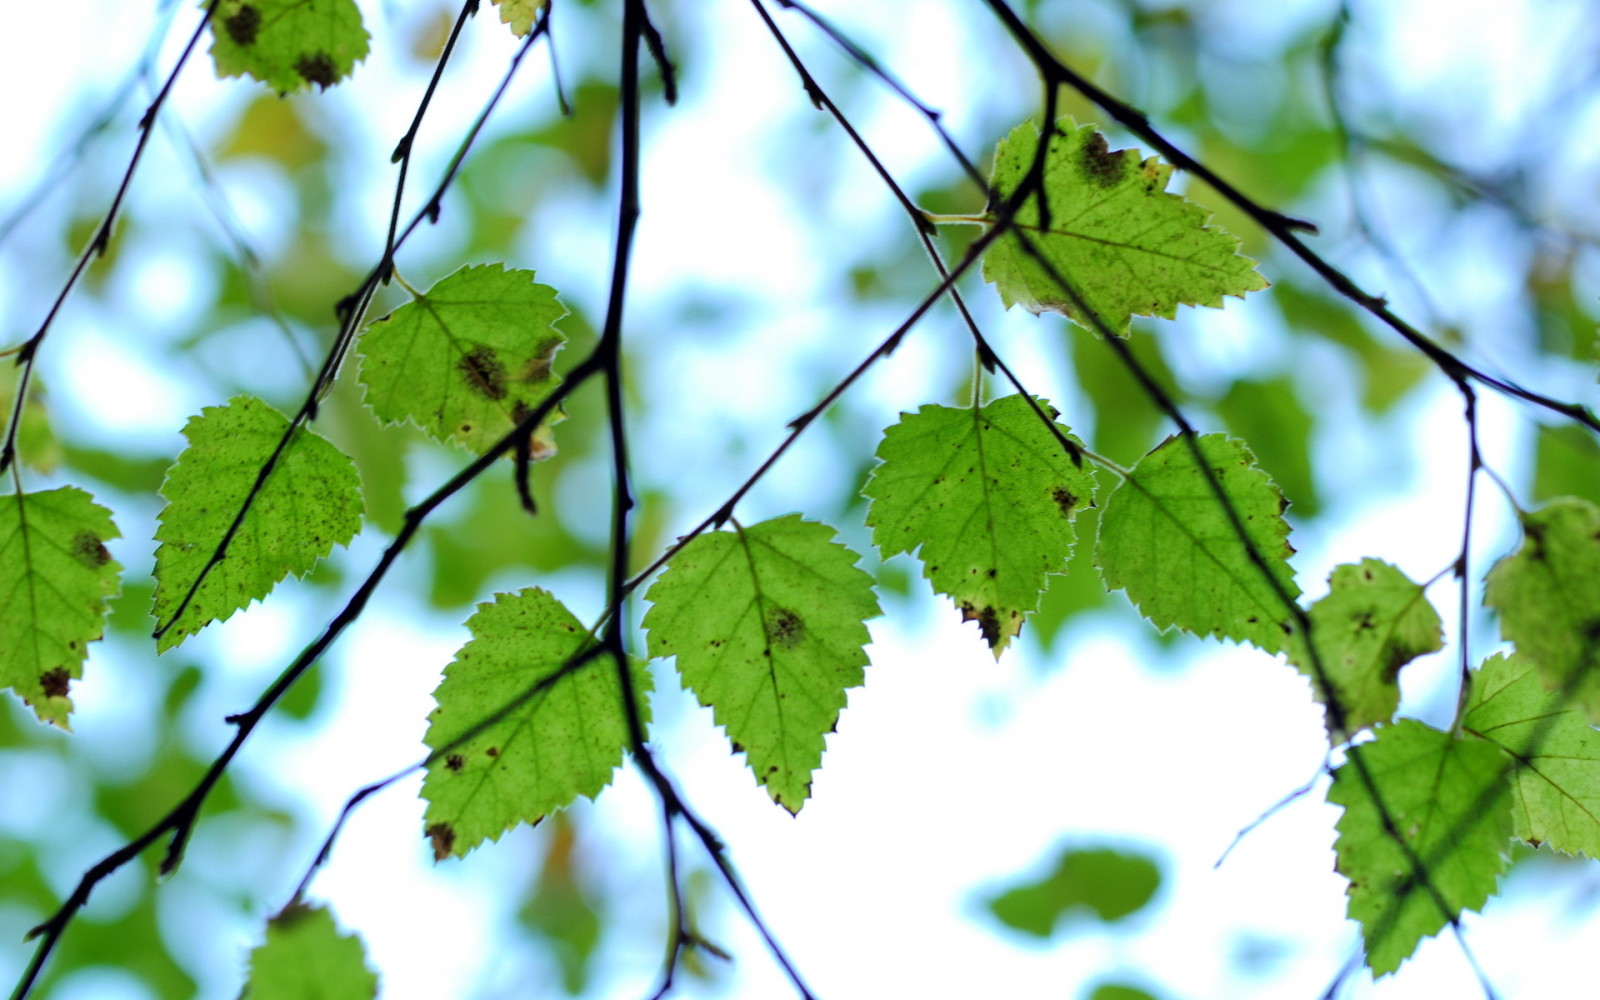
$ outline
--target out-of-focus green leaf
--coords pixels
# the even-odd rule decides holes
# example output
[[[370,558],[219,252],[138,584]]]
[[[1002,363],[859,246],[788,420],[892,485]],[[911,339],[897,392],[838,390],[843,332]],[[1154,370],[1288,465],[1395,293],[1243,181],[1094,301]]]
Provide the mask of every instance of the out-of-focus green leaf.
[[[1107,849],[1066,849],[1059,855],[1053,872],[1039,880],[1022,882],[991,898],[987,904],[992,914],[1005,925],[1040,938],[1049,937],[1066,914],[1082,911],[1110,924],[1131,915],[1147,906],[1161,885],[1161,870],[1154,860],[1145,854]]]

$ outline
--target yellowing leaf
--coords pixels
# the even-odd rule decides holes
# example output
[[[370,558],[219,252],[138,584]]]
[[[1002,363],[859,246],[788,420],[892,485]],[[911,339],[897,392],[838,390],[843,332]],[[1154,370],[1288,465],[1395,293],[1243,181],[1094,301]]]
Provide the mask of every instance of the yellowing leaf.
[[[994,243],[984,257],[983,274],[995,286],[1007,308],[1017,303],[1037,314],[1047,310],[1065,314],[1090,330],[1097,330],[1056,279],[1063,277],[1111,332],[1126,336],[1131,315],[1174,317],[1178,304],[1222,307],[1224,295],[1240,296],[1267,286],[1251,259],[1238,254],[1239,240],[1220,228],[1207,225],[1209,213],[1201,207],[1165,190],[1172,168],[1153,157],[1141,161],[1135,149],[1109,151],[1105,138],[1092,127],[1064,118],[1056,121],[1046,154],[1042,187],[1049,214],[1048,227],[1041,228],[1040,196],[1036,193],[1020,206],[1013,221],[1051,268],[1029,255],[1019,234],[1006,234]],[[1033,161],[1039,142],[1038,128],[1026,121],[998,144],[991,181],[997,204],[1018,188]]]
[[[1503,636],[1515,644],[1519,658],[1537,667],[1548,688],[1563,691],[1586,712],[1591,722],[1600,721],[1600,509],[1588,501],[1569,497],[1556,500],[1521,517],[1525,539],[1517,551],[1499,561],[1486,576],[1485,603],[1499,611]]]
[[[675,656],[683,683],[709,708],[774,801],[796,814],[809,796],[813,771],[820,766],[825,735],[833,731],[848,688],[863,684],[868,632],[863,622],[880,614],[869,575],[856,567],[857,555],[833,541],[834,529],[790,515],[744,528],[700,535],[675,556],[647,594],[652,606],[644,620],[651,657]]]
[[[500,18],[502,22],[509,25],[513,34],[518,37],[523,37],[530,33],[540,13],[546,5],[546,0],[492,0],[500,9]]]
[[[214,620],[225,620],[237,610],[266,595],[288,574],[304,575],[336,545],[344,545],[360,530],[362,506],[359,477],[353,464],[330,442],[303,427],[296,430],[219,563],[211,567],[187,604],[183,600],[205,569],[257,481],[260,471],[290,426],[286,418],[258,399],[241,395],[222,407],[207,407],[183,429],[189,444],[169,472],[160,492],[170,501],[159,516],[155,570],[154,614],[159,628],[158,651],[166,651]]]
[[[325,90],[343,78],[368,54],[368,36],[355,0],[219,0],[211,21],[213,43],[210,51],[219,77],[250,75],[283,95],[315,85]]]
[[[1583,713],[1562,702],[1559,694],[1547,690],[1540,682],[1536,669],[1515,657],[1494,656],[1473,674],[1471,694],[1463,724],[1465,731],[1497,744],[1518,762],[1509,776],[1515,836],[1534,846],[1545,844],[1559,851],[1600,859],[1600,733],[1589,725]]]
[[[378,978],[367,966],[362,944],[356,936],[341,934],[329,911],[296,903],[268,921],[265,943],[251,953],[249,982],[243,995],[248,1000],[371,1000],[378,995]]]
[[[1174,625],[1196,634],[1247,641],[1276,654],[1284,644],[1290,609],[1286,602],[1299,594],[1287,561],[1293,550],[1287,540],[1289,529],[1281,514],[1288,504],[1243,442],[1212,433],[1195,440],[1263,564],[1254,562],[1183,436],[1170,437],[1142,459],[1109,498],[1100,516],[1096,556],[1108,589],[1123,589],[1146,617],[1161,629]],[[1263,571],[1263,566],[1282,592],[1281,598]]]
[[[1288,661],[1311,679],[1319,700],[1328,706],[1327,723],[1331,737],[1339,743],[1372,724],[1391,721],[1400,699],[1397,680],[1400,669],[1418,656],[1442,648],[1441,621],[1421,587],[1389,563],[1369,558],[1356,565],[1337,566],[1330,579],[1330,593],[1310,607],[1311,637],[1330,691],[1324,689],[1303,636],[1295,635],[1289,642]]]
[[[553,357],[566,338],[552,325],[568,313],[552,288],[534,283],[533,271],[505,270],[498,264],[462,268],[388,316],[369,325],[362,336],[360,378],[366,389],[366,400],[380,418],[388,422],[412,421],[438,440],[459,444],[479,453],[488,449],[525,417],[560,382],[552,369]],[[540,458],[554,450],[545,440]]]
[[[425,743],[445,755],[429,764],[421,795],[428,802],[424,822],[436,859],[463,855],[486,839],[495,840],[518,823],[533,823],[582,796],[593,797],[608,784],[630,740],[615,661],[600,655],[576,669],[566,666],[594,643],[579,621],[548,592],[531,587],[481,604],[466,624],[474,637],[457,652],[434,695],[439,706],[430,714]],[[648,673],[636,671],[635,688],[641,700],[648,687]],[[484,727],[456,746],[452,745],[480,726]]]
[[[1350,880],[1348,916],[1360,922],[1370,970],[1378,976],[1394,971],[1414,950],[1422,938],[1437,933],[1464,910],[1478,910],[1496,889],[1497,877],[1506,869],[1511,823],[1507,787],[1503,779],[1508,760],[1500,748],[1478,740],[1462,741],[1410,719],[1376,729],[1376,740],[1350,748],[1366,765],[1377,798],[1349,760],[1335,771],[1327,799],[1345,810],[1337,824],[1336,867]],[[1377,802],[1381,801],[1394,827],[1386,831]]]
[[[108,511],[95,504],[89,494],[70,486],[46,492],[0,496],[0,684],[9,687],[33,708],[39,719],[66,728],[71,706],[69,684],[80,677],[87,644],[102,637],[109,600],[120,590],[119,565],[112,560],[103,543],[119,536]]]
[[[1075,540],[1073,518],[1091,504],[1096,482],[1088,469],[1074,464],[1061,439],[1080,445],[1063,427],[1047,428],[1024,396],[1014,394],[974,410],[928,405],[887,429],[877,454],[881,462],[863,491],[872,501],[866,520],[884,557],[916,551],[934,588],[952,598],[966,621],[975,621],[997,657],[1021,628],[1025,615],[1037,609],[1049,573],[1063,573]]]

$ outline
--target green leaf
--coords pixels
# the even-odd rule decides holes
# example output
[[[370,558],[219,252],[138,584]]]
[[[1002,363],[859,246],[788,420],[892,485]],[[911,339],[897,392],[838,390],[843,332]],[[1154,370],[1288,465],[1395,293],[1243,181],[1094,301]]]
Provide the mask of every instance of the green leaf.
[[[458,651],[434,694],[438,706],[429,716],[426,744],[445,754],[428,765],[421,796],[428,802],[424,820],[436,859],[464,855],[486,839],[493,840],[519,823],[535,823],[581,796],[593,798],[609,783],[630,741],[620,682],[613,658],[598,654],[581,666],[563,669],[595,643],[588,631],[556,598],[543,589],[529,588],[481,604],[466,624],[474,637]],[[642,718],[647,718],[648,673],[636,669],[633,680]],[[457,745],[452,745],[480,726],[484,727]]]
[[[1290,610],[1284,601],[1300,594],[1287,561],[1294,550],[1287,540],[1289,529],[1281,514],[1288,504],[1244,443],[1215,433],[1194,439],[1265,566],[1284,594],[1281,598],[1246,550],[1184,437],[1173,435],[1143,458],[1111,495],[1101,514],[1096,555],[1108,589],[1123,589],[1147,618],[1162,629],[1175,625],[1192,633],[1248,641],[1273,654],[1283,647]]]
[[[170,501],[158,518],[153,615],[164,630],[158,638],[158,651],[166,651],[214,620],[225,620],[237,610],[266,595],[288,574],[304,575],[337,544],[344,545],[360,530],[362,505],[359,477],[352,463],[330,442],[303,427],[296,430],[220,562],[213,566],[187,606],[173,619],[188,591],[203,571],[256,482],[260,471],[290,426],[286,418],[257,398],[241,395],[222,407],[208,407],[188,422],[183,432],[189,444],[167,475],[160,492]]]
[[[1518,762],[1509,776],[1515,836],[1535,847],[1545,844],[1562,852],[1600,858],[1600,734],[1576,711],[1543,686],[1534,667],[1514,657],[1498,655],[1485,662],[1473,676],[1471,694],[1463,724],[1465,731],[1497,744]]]
[[[386,422],[412,421],[437,440],[455,443],[477,452],[485,451],[503,437],[549,394],[560,381],[552,370],[553,356],[566,340],[552,325],[568,313],[551,287],[534,283],[534,273],[491,264],[462,268],[386,317],[369,325],[362,336],[360,376],[373,411]],[[549,456],[555,449],[547,439],[536,441],[535,458]]]
[[[1024,396],[1014,394],[975,410],[927,405],[887,429],[876,455],[881,461],[862,492],[872,500],[866,521],[884,558],[916,551],[935,590],[951,597],[966,621],[975,621],[997,657],[1020,631],[1025,615],[1037,609],[1049,574],[1064,572],[1075,541],[1073,517],[1091,503],[1096,483],[1090,471],[1074,464],[1060,440],[1082,447],[1062,426],[1046,427]],[[1042,404],[1052,418],[1054,409]]]
[[[1207,225],[1208,211],[1165,189],[1173,168],[1152,157],[1141,162],[1134,149],[1109,151],[1103,135],[1066,117],[1058,120],[1045,157],[1042,185],[1049,212],[1049,228],[1042,231],[1038,193],[1020,205],[1014,220],[1055,273],[1026,252],[1021,236],[1010,232],[990,246],[983,263],[984,278],[995,285],[1006,307],[1019,303],[1032,312],[1058,311],[1094,331],[1098,325],[1083,315],[1057,279],[1065,279],[1110,332],[1126,336],[1131,315],[1174,317],[1178,304],[1222,307],[1224,298],[1268,287],[1252,260],[1238,253],[1239,241],[1225,230]],[[997,204],[1018,188],[1034,160],[1039,141],[1038,128],[1030,121],[1018,126],[997,147],[991,182]]]
[[[1506,869],[1512,820],[1504,775],[1508,759],[1498,747],[1478,740],[1462,741],[1410,719],[1375,729],[1376,739],[1349,749],[1366,765],[1377,799],[1351,760],[1336,769],[1327,799],[1345,810],[1337,825],[1336,868],[1350,880],[1348,916],[1361,924],[1369,968],[1378,976],[1395,971],[1423,938],[1435,934],[1464,910],[1477,910],[1496,890],[1497,878]],[[1381,801],[1404,847],[1385,828],[1377,802]],[[1427,876],[1420,878],[1415,858]]]
[[[378,993],[378,977],[367,967],[363,948],[357,936],[341,934],[331,914],[325,909],[295,903],[269,921],[265,943],[251,953],[249,982],[243,995],[248,1000],[372,1000]]]
[[[1520,658],[1538,667],[1547,687],[1561,690],[1593,720],[1600,721],[1600,508],[1583,499],[1563,498],[1521,516],[1524,538],[1519,550],[1497,562],[1486,577],[1485,603],[1499,611],[1503,636],[1515,644]]]
[[[540,13],[546,5],[546,0],[492,0],[500,9],[500,21],[509,25],[513,34],[518,37],[524,37],[530,33]]]
[[[1147,906],[1161,884],[1161,871],[1153,860],[1143,855],[1107,849],[1067,850],[1061,852],[1054,871],[1044,878],[1016,885],[990,900],[988,906],[995,917],[1008,926],[1040,938],[1050,937],[1063,915],[1082,908],[1108,924],[1124,918]]]
[[[89,494],[71,486],[38,493],[0,496],[0,683],[10,688],[34,709],[38,719],[67,728],[71,704],[69,684],[80,677],[87,644],[102,637],[110,600],[119,592],[121,567],[112,559],[103,542],[120,536],[107,510],[95,504]]]
[[[826,734],[833,731],[849,688],[863,684],[869,634],[863,622],[881,613],[872,590],[872,577],[856,567],[858,555],[833,540],[833,528],[789,515],[750,526],[700,535],[677,554],[646,595],[652,606],[644,620],[651,657],[675,657],[684,684],[709,708],[774,801],[796,814],[809,796],[812,774],[820,765]]]
[[[1340,712],[1329,709],[1326,722],[1333,741],[1342,742],[1368,726],[1392,720],[1399,698],[1397,680],[1400,669],[1418,656],[1442,648],[1442,622],[1421,588],[1393,565],[1369,557],[1358,564],[1337,566],[1330,577],[1330,593],[1315,603],[1309,611],[1312,643],[1332,692],[1323,689],[1310,650],[1301,635],[1295,634],[1289,641],[1287,660],[1312,680],[1318,699],[1328,706],[1340,705]]]
[[[210,51],[219,77],[252,76],[283,95],[315,85],[325,90],[350,74],[369,51],[368,36],[355,0],[219,0],[211,21],[213,43]]]

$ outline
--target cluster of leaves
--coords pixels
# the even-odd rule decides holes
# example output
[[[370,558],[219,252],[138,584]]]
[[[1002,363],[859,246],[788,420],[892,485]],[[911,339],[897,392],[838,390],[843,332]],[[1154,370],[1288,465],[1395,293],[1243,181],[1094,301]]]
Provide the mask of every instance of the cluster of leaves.
[[[1088,448],[1046,400],[1021,391],[961,407],[927,404],[884,430],[864,492],[873,543],[885,561],[905,553],[999,658],[1072,562],[1078,515],[1097,507],[1093,558],[1106,590],[1121,590],[1155,627],[1250,644],[1303,672],[1325,708],[1330,746],[1347,748],[1327,796],[1344,809],[1336,850],[1374,973],[1393,972],[1420,942],[1492,896],[1514,840],[1593,857],[1600,848],[1600,662],[1600,508],[1568,497],[1522,514],[1523,544],[1488,573],[1486,595],[1513,650],[1474,670],[1459,720],[1448,732],[1396,717],[1400,669],[1442,645],[1441,621],[1422,585],[1377,557],[1337,567],[1325,596],[1306,605],[1292,569],[1286,496],[1244,441],[1221,433],[1176,432],[1126,468]],[[849,692],[866,681],[868,621],[881,614],[872,579],[833,527],[796,513],[745,525],[730,514],[674,545],[645,595],[647,656],[674,662],[682,684],[707,706],[773,802],[798,814]],[[637,741],[629,720],[648,722],[649,671],[617,660],[598,638],[607,617],[587,627],[549,591],[531,587],[483,601],[466,624],[472,635],[445,670],[427,732],[424,833],[441,861],[600,792]],[[1237,241],[1195,204],[1165,190],[1172,167],[1129,149],[1113,151],[1094,125],[1023,123],[995,151],[983,271],[1005,304],[1070,317],[1073,338],[1128,338],[1132,316],[1172,317],[1180,304],[1216,307],[1267,285]],[[165,475],[154,575],[155,650],[162,653],[299,576],[362,530],[363,498],[357,465],[322,435],[244,395],[196,415],[183,430],[188,445]],[[358,380],[373,416],[480,455],[512,449],[520,468],[554,453],[562,303],[531,272],[495,264],[464,267],[360,331]],[[67,726],[74,682],[122,579],[103,543],[119,535],[109,512],[74,486],[26,494],[19,478],[0,504],[0,678],[46,722]],[[367,53],[366,34],[352,0],[223,0],[214,7],[212,55],[219,75],[249,74],[280,93],[337,82]],[[250,996],[300,996],[313,979],[328,996],[371,996],[377,981],[326,912],[295,903],[274,918],[251,964]],[[1046,932],[1067,905],[1100,905],[1070,856],[1045,885],[1066,894],[1034,913],[1027,892],[994,901],[1001,920]],[[505,0],[500,16],[526,35],[543,5]]]

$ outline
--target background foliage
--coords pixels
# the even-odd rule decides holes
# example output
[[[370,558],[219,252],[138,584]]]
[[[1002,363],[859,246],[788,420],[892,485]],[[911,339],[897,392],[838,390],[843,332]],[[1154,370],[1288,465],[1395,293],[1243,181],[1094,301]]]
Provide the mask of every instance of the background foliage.
[[[1310,685],[1261,652],[1185,666],[1194,644],[1172,632],[1153,638],[1081,541],[1018,638],[1001,623],[1029,598],[964,590],[931,567],[870,554],[897,531],[878,504],[899,438],[972,401],[972,343],[947,305],[820,417],[738,508],[742,526],[706,537],[728,545],[735,532],[841,530],[879,587],[867,685],[852,694],[816,785],[782,767],[770,798],[806,810],[790,829],[670,674],[657,679],[651,742],[731,845],[773,929],[826,996],[918,982],[888,931],[857,948],[845,876],[817,901],[816,880],[935,837],[943,815],[957,836],[910,856],[925,883],[943,854],[990,853],[989,884],[957,886],[982,927],[952,938],[1055,946],[1006,960],[1048,970],[1080,995],[1312,995],[1340,976],[1342,900],[1323,897],[1331,951],[1250,932],[1247,920],[1222,961],[1140,949],[1218,898],[1193,889],[1189,851],[1214,858],[1227,842],[1183,829],[1238,829],[1317,770],[1326,744]],[[30,491],[72,484],[111,512],[122,537],[83,552],[82,587],[107,589],[125,567],[104,640],[73,687],[72,736],[40,725],[9,699],[0,717],[0,972],[21,974],[29,952],[15,943],[69,892],[87,865],[144,831],[195,785],[249,703],[347,600],[414,505],[462,465],[463,452],[438,442],[495,414],[446,413],[428,398],[365,397],[361,374],[391,362],[379,335],[366,340],[325,396],[314,429],[355,460],[367,529],[348,550],[157,659],[150,568],[181,541],[160,512],[176,477],[221,481],[199,449],[274,424],[249,394],[294,413],[338,329],[336,312],[392,239],[390,161],[458,11],[448,3],[362,5],[371,47],[333,53],[327,66],[235,62],[224,44],[221,71],[253,73],[268,84],[214,78],[202,49],[153,130],[105,255],[90,262],[41,353],[18,444]],[[1583,194],[1594,190],[1594,27],[1579,4],[1546,4],[1522,21],[1374,5],[1027,3],[1018,9],[1065,59],[1249,196],[1322,229],[1312,243],[1404,316],[1486,371],[1562,400],[1593,403],[1599,221]],[[675,108],[646,60],[642,217],[625,347],[638,571],[723,502],[803,414],[937,284],[914,228],[828,116],[818,113],[752,6],[657,4],[650,8],[680,74]],[[560,450],[535,466],[530,519],[502,461],[431,515],[352,634],[288,692],[215,788],[180,869],[158,884],[159,848],[98,888],[46,968],[44,996],[234,996],[248,970],[295,969],[272,950],[327,922],[323,911],[280,911],[333,823],[343,799],[442,744],[424,722],[474,606],[535,614],[557,593],[586,628],[605,605],[609,489],[605,406],[592,389],[565,404],[565,419],[529,447]],[[1245,440],[1291,503],[1298,581],[1314,622],[1363,597],[1339,590],[1360,563],[1383,580],[1386,598],[1447,569],[1460,547],[1468,442],[1451,385],[1418,353],[1340,299],[1198,180],[1173,174],[1273,284],[1222,311],[1179,309],[1175,322],[1133,318],[1127,349],[1199,429]],[[536,982],[544,989],[647,994],[667,927],[649,785],[624,770],[598,804],[509,836],[434,882],[473,883],[496,891],[475,917],[431,887],[390,894],[355,873],[413,868],[438,850],[425,828],[416,780],[375,797],[358,811],[311,893],[369,939],[386,995],[497,995]],[[396,259],[402,278],[441,303],[469,282],[519,281],[539,330],[556,323],[574,365],[603,328],[618,182],[618,4],[570,3],[554,12],[553,30],[572,114],[562,115],[542,52],[529,57],[428,224]],[[16,122],[0,266],[7,347],[28,337],[99,228],[138,135],[136,123],[198,21],[185,4],[61,14],[13,36],[36,50],[76,52],[96,73],[40,65],[29,93],[48,94],[56,114]],[[1034,70],[983,4],[926,11],[819,7],[909,88],[986,173],[993,145],[1026,118],[1043,116]],[[983,331],[1061,423],[1127,469],[1174,429],[1104,343],[1057,318],[1008,311],[975,277],[963,284]],[[1021,728],[1019,704],[1110,669],[1103,634],[1129,645],[1150,701],[1119,701],[1108,689],[1072,688],[1118,731],[1146,744],[1176,784],[1208,789],[1188,800],[1163,783],[1141,786],[1179,821],[1170,843],[1126,839],[1135,824],[1115,814],[1138,785],[1138,751],[1068,716],[1055,720],[1056,745],[989,756],[940,730],[948,717],[914,687],[943,683],[966,711]],[[849,115],[917,203],[932,214],[971,215],[986,200],[918,114],[797,12],[772,11],[822,87]],[[1480,398],[1482,450],[1529,510],[1559,495],[1600,502],[1600,457],[1594,434],[1530,406]],[[520,44],[490,7],[467,24],[424,127],[411,143],[406,214],[426,206],[462,135]],[[1464,637],[1453,581],[1440,578],[1444,654],[1410,665],[1394,687],[1341,698],[1352,717],[1322,720],[1336,731],[1400,713],[1448,727],[1460,644],[1497,648],[1494,618],[1475,612]],[[1437,750],[1470,786],[1491,745],[1585,759],[1594,731],[1569,717],[1531,733],[1527,667],[1494,659],[1498,701],[1476,688],[1465,719],[1487,742]],[[681,980],[706,991],[765,983],[761,946],[687,838],[680,845],[690,937],[702,934],[738,955],[734,972],[708,950],[689,951]],[[877,823],[840,777],[864,739],[884,743],[863,794],[902,809],[895,830],[847,836],[840,855],[807,854],[809,838]],[[1550,906],[1584,909],[1597,883],[1590,864],[1544,850],[1516,856]],[[1569,592],[1579,626],[1594,574],[1572,569],[1574,586],[1507,572],[1489,593],[1515,639],[1518,605]],[[1493,490],[1481,490],[1467,602],[1491,562],[1518,546],[1512,512]],[[457,329],[444,306],[425,317],[398,285],[378,289],[373,328],[417,341]],[[1557,829],[1592,856],[1593,830],[1527,789],[1510,831],[1536,842]],[[406,964],[407,936],[372,926],[383,908],[406,913],[449,986]],[[1394,847],[1363,817],[1346,776],[1343,854]],[[1538,972],[1486,956],[1484,978],[1508,994],[1538,995]],[[1215,878],[1240,878],[1238,864],[1282,870],[1268,823]],[[1438,647],[1441,624],[1400,616],[1404,657]],[[1294,864],[1325,872],[1337,809],[1310,821],[1325,832]],[[1154,153],[1062,90],[1058,110]],[[1069,523],[1080,539],[1129,511],[1103,501]],[[948,225],[939,244],[951,261],[982,231]],[[1280,711],[1315,739],[1285,744],[1264,716]],[[533,406],[550,385],[548,366],[515,382]],[[664,623],[649,650],[716,624]],[[656,587],[706,587],[675,561]],[[230,38],[248,27],[233,0],[217,10]],[[932,982],[984,982],[994,971],[942,972]],[[320,533],[297,507],[262,514]],[[1108,773],[1099,794],[1081,794],[1077,772]],[[349,82],[276,95],[353,67]],[[234,589],[228,609],[260,596],[271,581]],[[1191,674],[1205,702],[1184,702],[1174,685]],[[1269,792],[1220,789],[1255,775]]]

